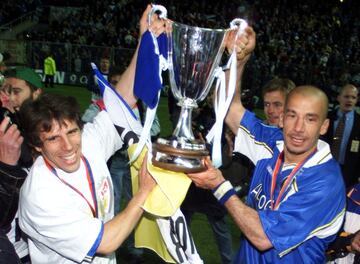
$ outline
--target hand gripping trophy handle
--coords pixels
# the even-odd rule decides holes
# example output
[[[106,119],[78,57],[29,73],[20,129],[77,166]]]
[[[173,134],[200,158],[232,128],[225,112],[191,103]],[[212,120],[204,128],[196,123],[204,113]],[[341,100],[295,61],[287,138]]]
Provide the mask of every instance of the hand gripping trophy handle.
[[[164,19],[168,18],[167,17],[167,10],[164,6],[160,5],[152,4],[152,8],[148,15],[148,25],[152,24],[151,23],[151,20],[152,16],[156,13],[158,13],[159,18]]]

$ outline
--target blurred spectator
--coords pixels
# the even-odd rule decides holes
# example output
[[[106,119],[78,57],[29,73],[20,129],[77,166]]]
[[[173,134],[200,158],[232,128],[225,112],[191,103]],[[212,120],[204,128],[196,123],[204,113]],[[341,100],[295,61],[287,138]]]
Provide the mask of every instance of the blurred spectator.
[[[328,142],[331,148],[332,155],[339,162],[344,180],[346,188],[349,188],[359,182],[359,175],[355,173],[360,170],[360,115],[355,111],[355,107],[358,100],[358,90],[353,84],[347,84],[341,88],[340,92],[337,98],[339,105],[338,109],[335,110],[329,114],[330,123],[326,134],[323,139]]]
[[[49,87],[49,85],[52,89],[54,86],[54,79],[56,72],[56,63],[51,52],[50,52],[46,58],[45,57],[44,64],[45,83],[45,87]]]
[[[94,101],[101,99],[100,94],[100,90],[96,81],[94,74],[91,72],[88,79],[88,83],[87,87],[90,92],[91,90],[92,96],[91,98],[93,102]],[[110,59],[107,55],[103,55],[100,61],[99,69],[102,74],[105,78],[106,79],[108,79],[109,70],[110,68]]]
[[[266,118],[265,123],[269,125],[275,126],[279,126],[280,117],[283,113],[286,97],[289,92],[294,88],[295,88],[295,84],[290,79],[278,78],[274,78],[265,85],[262,90],[262,96],[264,104],[264,111]]]

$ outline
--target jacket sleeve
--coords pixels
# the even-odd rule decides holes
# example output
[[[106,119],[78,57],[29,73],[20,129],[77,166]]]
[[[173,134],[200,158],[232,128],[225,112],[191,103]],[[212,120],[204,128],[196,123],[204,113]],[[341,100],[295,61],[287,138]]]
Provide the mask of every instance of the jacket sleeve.
[[[0,228],[1,228],[7,231],[6,229],[10,228],[10,225],[16,213],[18,208],[19,196],[20,189],[28,173],[19,166],[13,166],[5,164],[0,161]]]

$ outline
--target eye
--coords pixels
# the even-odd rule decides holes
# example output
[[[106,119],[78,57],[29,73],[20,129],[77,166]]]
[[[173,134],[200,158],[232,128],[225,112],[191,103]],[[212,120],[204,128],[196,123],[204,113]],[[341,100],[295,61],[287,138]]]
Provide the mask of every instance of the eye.
[[[308,116],[307,119],[308,122],[317,122],[318,118],[315,116]]]
[[[286,115],[287,118],[294,118],[295,116],[295,114],[291,112],[287,112]]]
[[[68,133],[68,135],[75,135],[80,131],[77,127],[77,129],[70,130]]]
[[[45,140],[49,142],[51,143],[54,143],[60,140],[58,139],[61,137],[57,136],[52,136],[54,137],[50,137]]]

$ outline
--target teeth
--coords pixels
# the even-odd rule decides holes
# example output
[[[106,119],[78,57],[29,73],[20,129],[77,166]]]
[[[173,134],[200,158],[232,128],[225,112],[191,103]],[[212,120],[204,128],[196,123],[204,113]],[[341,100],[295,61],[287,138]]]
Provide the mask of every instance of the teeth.
[[[304,140],[301,138],[292,137],[292,140],[296,142],[301,142]]]
[[[71,160],[75,158],[75,153],[71,154],[73,155],[67,156],[62,157],[66,160]]]

